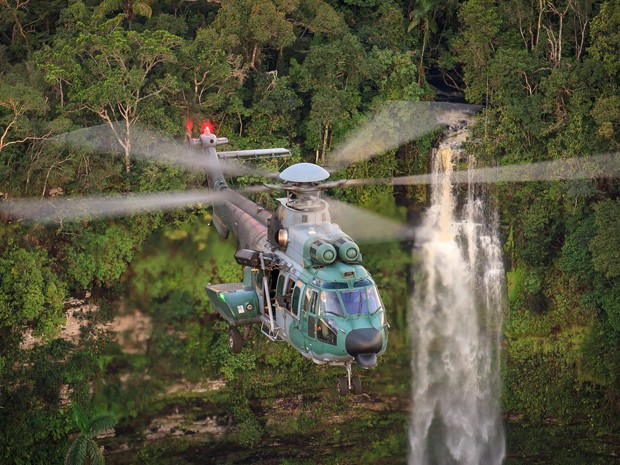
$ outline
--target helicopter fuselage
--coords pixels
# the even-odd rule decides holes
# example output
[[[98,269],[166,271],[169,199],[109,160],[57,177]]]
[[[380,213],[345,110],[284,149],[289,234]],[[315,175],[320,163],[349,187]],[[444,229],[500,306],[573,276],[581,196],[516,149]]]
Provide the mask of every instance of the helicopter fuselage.
[[[207,177],[210,189],[225,193],[222,200],[214,204],[213,222],[219,234],[226,237],[230,232],[238,238],[237,261],[244,266],[244,283],[208,285],[206,289],[212,303],[222,317],[235,327],[257,324],[270,339],[286,341],[303,355],[318,364],[346,365],[351,385],[350,369],[352,362],[363,368],[373,368],[376,364],[376,358],[386,350],[388,336],[385,310],[371,276],[361,263],[362,256],[357,245],[335,224],[331,222],[328,203],[320,198],[320,190],[313,189],[313,183],[293,183],[287,191],[287,197],[278,199],[279,206],[273,214],[228,187],[218,162],[215,136],[203,135],[200,140],[209,160]]]

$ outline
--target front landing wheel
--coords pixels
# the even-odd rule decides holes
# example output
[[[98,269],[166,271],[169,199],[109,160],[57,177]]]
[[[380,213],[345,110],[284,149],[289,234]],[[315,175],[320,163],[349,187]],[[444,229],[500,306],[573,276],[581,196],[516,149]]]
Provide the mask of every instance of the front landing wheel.
[[[362,393],[363,392],[362,387],[362,385],[360,377],[356,375],[351,378],[351,389],[352,393],[357,395]]]
[[[234,354],[240,353],[244,345],[244,341],[238,329],[233,327],[230,331],[229,336],[229,345],[230,351]]]
[[[349,388],[348,381],[347,377],[342,377],[338,379],[338,390],[339,394],[343,396],[349,393]]]

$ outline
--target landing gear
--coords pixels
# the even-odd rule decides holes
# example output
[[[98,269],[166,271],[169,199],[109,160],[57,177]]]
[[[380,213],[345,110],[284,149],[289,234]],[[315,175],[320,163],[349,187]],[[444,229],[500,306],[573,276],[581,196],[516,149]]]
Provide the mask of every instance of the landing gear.
[[[356,395],[363,393],[362,386],[360,377],[356,375],[352,377],[352,371],[351,364],[347,363],[345,366],[347,371],[347,376],[339,378],[338,383],[338,391],[340,395],[345,395],[350,392]]]
[[[236,354],[240,353],[245,343],[244,339],[239,331],[236,327],[230,328],[229,339],[229,348],[232,353]]]

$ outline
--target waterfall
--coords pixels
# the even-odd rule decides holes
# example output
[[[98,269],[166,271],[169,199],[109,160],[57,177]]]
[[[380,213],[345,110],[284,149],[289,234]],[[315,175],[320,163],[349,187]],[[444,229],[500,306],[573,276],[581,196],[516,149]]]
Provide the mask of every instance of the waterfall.
[[[457,189],[444,174],[450,174],[463,155],[461,144],[468,132],[462,126],[448,134],[433,154],[433,183],[431,187],[431,201],[417,236],[414,261],[417,267],[411,313],[412,361],[413,380],[412,391],[413,408],[409,432],[410,452],[409,465],[500,465],[505,454],[505,442],[500,409],[500,340],[505,291],[504,274],[499,240],[497,215],[489,205],[483,188],[472,184]],[[470,157],[467,162],[472,169],[475,161]]]

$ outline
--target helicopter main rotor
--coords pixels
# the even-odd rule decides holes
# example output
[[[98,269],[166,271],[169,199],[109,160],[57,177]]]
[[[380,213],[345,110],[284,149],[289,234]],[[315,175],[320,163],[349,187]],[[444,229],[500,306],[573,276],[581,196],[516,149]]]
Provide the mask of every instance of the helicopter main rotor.
[[[274,190],[284,190],[292,207],[302,210],[316,208],[324,189],[372,185],[428,185],[448,175],[452,183],[484,183],[565,180],[618,177],[620,173],[620,157],[615,153],[526,164],[456,171],[446,175],[414,175],[386,178],[351,179],[327,181],[330,172],[356,162],[365,160],[445,126],[454,125],[468,119],[482,107],[449,103],[421,102],[388,102],[378,109],[370,119],[330,153],[327,170],[311,163],[298,163],[277,174],[234,164],[228,161],[233,158],[243,158],[243,151],[219,152],[218,164],[225,173],[233,175],[256,175],[268,178],[279,178],[283,184],[255,185],[235,190],[243,195]],[[226,192],[216,193],[199,189],[194,191],[170,192],[108,196],[86,196],[75,199],[56,197],[20,200],[6,199],[0,203],[0,214],[12,220],[19,219],[41,222],[56,222],[98,217],[112,217],[136,213],[172,210],[198,204],[219,202],[225,198]],[[188,152],[186,145],[158,136],[146,129],[132,131],[132,156],[140,159],[177,165],[190,171],[203,172],[211,168],[207,159],[199,154]],[[54,141],[102,152],[114,151],[116,142],[110,135],[112,130],[107,124],[75,131],[56,137]],[[384,218],[341,202],[335,210],[343,213],[344,219],[336,217],[336,221],[355,225],[357,217],[383,224],[390,223]],[[394,228],[385,228],[386,238],[394,238],[397,231],[410,239],[411,231],[392,221]],[[277,156],[285,155],[286,149],[266,149],[265,152]],[[114,131],[123,130],[117,124]],[[372,241],[381,240],[373,235]]]

